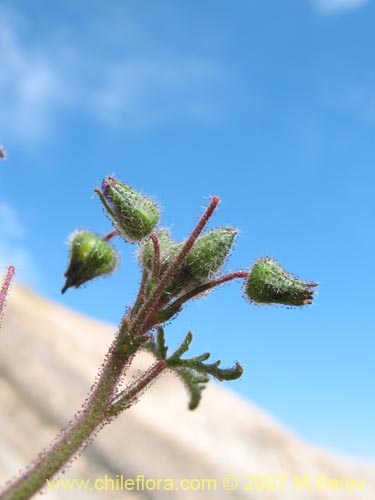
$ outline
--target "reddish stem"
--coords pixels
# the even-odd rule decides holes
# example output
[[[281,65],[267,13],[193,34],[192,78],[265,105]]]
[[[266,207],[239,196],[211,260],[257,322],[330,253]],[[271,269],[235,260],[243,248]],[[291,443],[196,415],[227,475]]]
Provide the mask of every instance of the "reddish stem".
[[[154,382],[155,380],[162,372],[166,367],[166,360],[159,360],[155,363],[132,385],[120,393],[113,399],[109,412],[112,416],[130,407],[149,384]]]
[[[250,273],[244,272],[235,272],[230,274],[223,276],[217,279],[203,284],[197,287],[183,295],[170,304],[168,307],[172,309],[175,308],[177,309],[190,299],[198,295],[232,280],[237,279],[246,279]]]
[[[220,285],[226,282],[230,281],[234,279],[246,279],[249,275],[249,273],[247,272],[242,271],[238,271],[221,277],[208,283],[212,285],[211,287],[219,286]]]
[[[0,315],[2,314],[5,303],[6,298],[8,293],[11,282],[12,279],[15,273],[15,269],[14,266],[9,266],[7,272],[7,273],[0,291]]]
[[[152,264],[152,276],[158,276],[160,269],[160,247],[158,239],[156,235],[155,234],[151,234],[150,238],[152,242],[154,249],[154,256]]]
[[[119,231],[117,230],[116,230],[112,231],[112,232],[108,234],[104,237],[101,239],[105,242],[108,242],[110,240],[114,237],[119,235]]]
[[[175,270],[179,267],[197,239],[214,212],[220,202],[220,197],[214,196],[211,201],[209,206],[201,218],[198,224],[191,234],[180,252],[172,264],[169,269],[166,270],[163,276],[168,275],[168,279],[172,275]]]

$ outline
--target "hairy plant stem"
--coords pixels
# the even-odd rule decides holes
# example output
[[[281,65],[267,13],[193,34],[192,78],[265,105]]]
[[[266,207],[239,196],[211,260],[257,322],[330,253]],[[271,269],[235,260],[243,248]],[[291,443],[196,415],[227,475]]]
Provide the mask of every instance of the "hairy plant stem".
[[[135,354],[150,337],[149,332],[157,323],[157,314],[165,305],[163,295],[174,273],[181,264],[213,213],[220,201],[218,197],[213,197],[210,204],[178,255],[157,282],[156,286],[146,294],[148,285],[155,276],[143,273],[141,285],[134,305],[122,319],[117,335],[109,350],[100,375],[86,403],[74,419],[60,434],[54,442],[17,478],[8,484],[0,495],[0,500],[27,500],[46,485],[46,481],[57,473],[88,444],[91,437],[107,423],[122,411],[130,407],[144,391],[166,367],[165,361],[158,361],[131,385],[126,389],[116,394],[124,371],[130,364]],[[156,236],[151,237],[155,251],[155,259],[152,271],[158,275],[160,255],[159,245]],[[6,293],[12,274],[11,269],[8,273],[0,298]],[[118,234],[116,230],[103,238],[107,241]]]
[[[145,329],[139,328],[135,336],[132,322],[126,316],[122,322],[118,333],[108,352],[99,377],[86,403],[70,424],[63,430],[55,441],[17,478],[8,484],[0,494],[0,500],[25,500],[31,497],[46,485],[46,481],[52,477],[58,472],[87,445],[93,434],[107,423],[123,410],[129,408],[148,385],[152,383],[165,367],[165,362],[158,362],[147,371],[132,385],[117,395],[115,394],[124,371],[129,365],[137,351],[149,338]],[[151,306],[150,301],[140,299],[141,304]],[[154,325],[149,325],[150,330]]]
[[[110,348],[100,376],[87,402],[72,422],[63,430],[59,436],[32,464],[21,476],[9,484],[0,495],[0,500],[24,500],[29,498],[46,486],[46,480],[52,477],[73,457],[85,447],[93,433],[109,421],[111,416],[110,409],[113,396],[124,369],[128,365],[140,344],[122,336],[118,335]]]
[[[235,279],[245,279],[248,277],[248,273],[239,271],[226,275],[222,276],[219,278],[203,284],[198,286],[190,291],[186,293],[174,301],[168,306],[172,309],[179,310],[182,306],[185,303],[193,298],[198,296],[210,290],[227,282],[231,281]]]
[[[4,308],[6,299],[12,279],[15,273],[15,269],[14,266],[9,266],[3,283],[0,289],[0,317],[2,313]]]
[[[152,273],[151,271],[152,276],[158,277],[160,269],[160,263],[161,265],[160,258],[160,248],[158,239],[156,235],[155,234],[151,234],[150,238],[152,242],[154,250],[154,256],[152,264]]]
[[[111,239],[119,235],[120,234],[118,230],[115,230],[109,233],[101,239],[106,242],[110,241]]]
[[[119,413],[131,407],[137,400],[149,384],[153,383],[166,367],[166,360],[159,360],[152,365],[143,375],[140,379],[136,380],[132,385],[123,391],[120,392],[112,402],[109,412],[111,416],[115,416]]]

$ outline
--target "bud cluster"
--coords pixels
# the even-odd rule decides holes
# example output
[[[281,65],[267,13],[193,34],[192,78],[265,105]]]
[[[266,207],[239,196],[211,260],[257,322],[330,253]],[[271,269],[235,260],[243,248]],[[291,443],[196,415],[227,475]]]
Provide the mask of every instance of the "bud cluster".
[[[191,249],[187,254],[180,267],[176,271],[167,289],[167,293],[175,297],[181,293],[186,292],[210,280],[220,271],[229,255],[238,231],[232,228],[219,228],[208,233],[198,238]],[[167,230],[163,229],[155,233],[158,239],[160,251],[161,274],[162,274],[182,250],[184,246],[184,242],[174,243]],[[148,271],[151,271],[153,259],[155,258],[155,253],[154,246],[150,238],[141,247],[139,253],[139,261],[141,266]]]
[[[288,274],[273,258],[265,257],[256,261],[249,273],[239,272],[216,279],[231,252],[237,233],[236,229],[229,227],[215,229],[201,235],[201,231],[211,215],[219,200],[215,198],[207,212],[208,216],[201,219],[201,226],[196,234],[194,231],[186,242],[174,242],[167,229],[156,229],[160,216],[159,209],[153,201],[112,177],[106,177],[102,183],[102,191],[96,190],[102,203],[116,230],[106,237],[102,238],[88,231],[77,231],[71,238],[70,262],[65,275],[67,280],[62,292],[71,287],[76,287],[96,277],[111,274],[118,266],[118,255],[108,242],[114,235],[120,235],[125,241],[139,244],[138,260],[147,277],[149,291],[158,286],[162,287],[158,299],[162,305],[155,316],[161,320],[172,317],[181,307],[184,302],[232,279],[244,278],[245,294],[250,301],[257,304],[279,304],[291,306],[303,306],[312,303],[314,283],[305,283]],[[170,303],[171,299],[176,299],[174,303]]]
[[[257,260],[249,272],[238,271],[224,275],[220,274],[233,246],[238,231],[230,227],[223,227],[206,232],[204,230],[220,201],[218,197],[213,197],[204,213],[186,241],[174,242],[168,230],[157,228],[160,216],[159,209],[153,201],[112,177],[108,177],[102,181],[102,191],[96,191],[115,229],[103,237],[84,229],[73,233],[70,239],[70,258],[65,275],[66,281],[61,293],[72,287],[77,288],[95,278],[113,273],[118,268],[119,256],[109,242],[117,235],[127,242],[138,244],[138,260],[143,271],[139,290],[133,306],[127,308],[98,376],[81,410],[54,442],[27,470],[0,493],[1,499],[29,499],[68,462],[81,451],[97,431],[135,403],[165,369],[174,372],[187,388],[190,398],[189,409],[196,409],[210,377],[220,381],[234,380],[241,377],[243,370],[238,361],[228,368],[221,368],[221,361],[209,362],[210,352],[185,358],[193,337],[190,331],[175,351],[169,354],[162,325],[176,316],[187,302],[215,288],[235,279],[244,279],[245,296],[255,304],[281,304],[289,306],[303,306],[312,303],[314,283],[304,283],[286,272],[274,259],[267,257]],[[151,366],[138,372],[129,384],[122,383],[126,372],[139,349],[149,349],[156,359]],[[0,289],[0,316],[3,309],[5,297],[15,270],[11,265]],[[5,157],[0,147],[0,159]]]

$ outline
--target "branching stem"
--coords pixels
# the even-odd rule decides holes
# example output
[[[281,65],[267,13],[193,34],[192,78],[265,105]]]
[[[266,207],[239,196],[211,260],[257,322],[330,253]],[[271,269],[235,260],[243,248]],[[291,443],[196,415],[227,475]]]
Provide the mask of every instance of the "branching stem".
[[[131,360],[140,345],[132,342],[130,338],[125,339],[119,334],[110,348],[99,379],[93,389],[88,401],[70,425],[62,431],[59,437],[43,452],[21,476],[9,484],[0,495],[0,500],[24,500],[29,498],[46,486],[46,480],[55,475],[69,460],[83,449],[88,442],[93,433],[107,423],[111,414],[109,410],[118,384],[124,370]],[[132,388],[129,400],[135,397],[134,387]]]
[[[149,298],[140,309],[134,321],[133,326],[136,332],[139,328],[142,332],[142,326],[149,323],[156,311],[152,307],[152,305],[157,303],[164,293],[167,288],[170,281],[176,271],[180,266],[196,240],[213,214],[215,210],[220,202],[219,198],[215,196],[211,200],[210,204],[201,218],[193,231],[185,243],[183,247],[175,259],[162,275],[160,281],[151,294]]]
[[[119,393],[113,400],[110,407],[109,414],[113,416],[132,406],[139,396],[150,383],[153,383],[166,367],[166,360],[159,360],[150,367],[148,371],[143,374],[141,378],[137,380],[129,387]]]
[[[138,350],[152,338],[150,332],[158,322],[158,314],[168,303],[170,299],[165,293],[171,281],[220,202],[219,197],[213,197],[204,214],[176,257],[160,276],[160,248],[158,238],[154,233],[150,236],[154,250],[154,257],[151,272],[144,271],[138,294],[133,307],[127,311],[121,322],[118,333],[108,352],[99,377],[82,409],[51,445],[17,478],[8,484],[0,495],[0,500],[27,500],[46,486],[46,482],[58,472],[87,445],[95,432],[133,404],[143,392],[167,367],[167,362],[163,359],[157,361],[133,383],[123,390],[120,389],[122,376]],[[176,308],[197,295],[231,280],[248,277],[246,272],[238,272],[227,275],[195,288],[172,303]],[[0,293],[0,314],[3,308],[7,292],[15,269],[10,266]],[[102,239],[108,241],[119,233],[116,229]],[[100,191],[96,191],[104,203],[106,203]],[[204,358],[199,357],[199,362]]]

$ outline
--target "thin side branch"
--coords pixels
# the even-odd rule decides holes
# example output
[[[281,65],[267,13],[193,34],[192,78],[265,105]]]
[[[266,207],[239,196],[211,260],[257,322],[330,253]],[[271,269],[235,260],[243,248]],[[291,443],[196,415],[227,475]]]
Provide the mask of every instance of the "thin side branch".
[[[15,269],[14,266],[9,266],[7,272],[6,276],[2,285],[0,293],[0,316],[2,315],[5,304],[6,299],[12,279],[15,273]]]
[[[109,233],[105,236],[102,238],[104,242],[108,242],[109,241],[113,238],[119,235],[120,234],[118,230],[115,230]]]
[[[155,381],[157,377],[161,374],[166,367],[166,360],[160,360],[155,363],[144,373],[140,379],[136,381],[129,387],[120,392],[113,400],[109,412],[109,416],[114,416],[132,406],[134,403],[147,387],[149,385]]]
[[[235,279],[246,279],[250,273],[244,272],[235,272],[221,277],[217,279],[203,284],[197,287],[183,295],[177,299],[168,306],[171,310],[179,310],[180,307],[189,300],[209,290]]]
[[[160,247],[158,239],[156,235],[155,234],[151,234],[150,238],[152,242],[154,249],[154,255],[152,265],[152,276],[157,277],[160,271]]]

